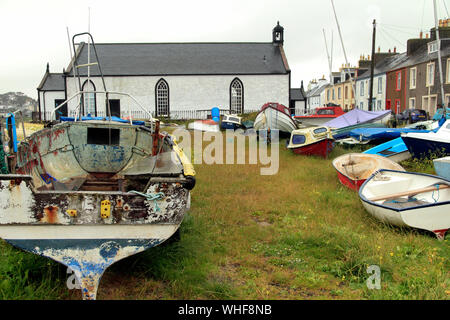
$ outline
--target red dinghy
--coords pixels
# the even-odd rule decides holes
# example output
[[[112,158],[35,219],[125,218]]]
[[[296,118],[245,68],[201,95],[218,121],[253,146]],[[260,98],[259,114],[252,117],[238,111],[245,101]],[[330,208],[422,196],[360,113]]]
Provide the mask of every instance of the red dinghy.
[[[341,156],[334,159],[332,163],[338,174],[338,177],[341,183],[353,190],[358,191],[360,187],[372,174],[381,169],[385,169],[401,171],[405,171],[405,169],[397,163],[385,157],[372,154],[356,153],[350,153]]]

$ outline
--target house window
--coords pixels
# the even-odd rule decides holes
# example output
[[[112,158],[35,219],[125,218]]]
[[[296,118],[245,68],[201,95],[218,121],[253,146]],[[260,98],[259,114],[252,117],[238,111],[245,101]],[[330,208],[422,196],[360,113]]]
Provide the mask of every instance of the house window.
[[[437,106],[437,95],[432,95],[428,96],[423,96],[422,99],[422,109],[428,112],[430,116],[433,116],[436,110]]]
[[[401,71],[398,71],[396,74],[396,91],[400,91],[401,89]]]
[[[434,67],[434,62],[427,64],[426,84],[427,88],[429,86],[433,86],[434,84],[434,72],[435,74]]]
[[[410,98],[409,101],[409,108],[411,109],[415,109],[416,107],[416,98]]]
[[[364,82],[361,82],[360,85],[360,96],[364,96]]]
[[[381,100],[377,100],[377,110],[381,110]]]
[[[156,105],[156,116],[169,116],[169,88],[168,83],[163,79],[161,79],[157,82],[156,87],[155,93]]]
[[[382,92],[382,77],[379,77],[378,80],[378,87],[377,85],[378,90],[378,94],[381,94]]]
[[[347,85],[344,89],[344,95],[345,99],[348,99],[348,87]]]
[[[450,103],[450,94],[445,94],[445,103],[444,101],[445,105],[446,106],[448,107]]]
[[[341,99],[341,87],[339,87],[338,90],[338,99]]]
[[[327,102],[330,101],[330,89],[327,89]]]
[[[92,81],[88,80],[86,80],[83,85],[82,88],[83,94],[84,114],[86,115],[97,116],[96,100],[95,87],[95,86]]]
[[[333,88],[332,93],[332,99],[334,102],[335,98],[335,88]]]
[[[416,87],[416,82],[417,68],[415,67],[410,69],[410,89],[415,89]]]
[[[364,107],[364,103],[362,102],[360,102],[360,108],[362,111]]]
[[[240,114],[244,112],[243,95],[243,85],[241,81],[237,78],[236,78],[231,82],[230,89],[230,106],[231,112],[235,113]]]
[[[428,45],[428,54],[430,54],[438,51],[438,43],[436,39],[435,41],[429,42]]]

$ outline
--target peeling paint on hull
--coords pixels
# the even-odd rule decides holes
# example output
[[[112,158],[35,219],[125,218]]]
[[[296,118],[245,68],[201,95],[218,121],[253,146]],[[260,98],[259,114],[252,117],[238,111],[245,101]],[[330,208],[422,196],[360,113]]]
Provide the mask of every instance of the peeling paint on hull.
[[[145,128],[120,124],[75,122],[58,124],[53,128],[47,128],[34,134],[21,143],[17,154],[18,174],[0,175],[0,237],[16,247],[60,262],[73,270],[82,288],[83,299],[95,299],[100,279],[109,266],[122,259],[158,245],[168,239],[177,231],[190,205],[190,190],[195,184],[193,177],[187,178],[183,171],[185,165],[174,150],[175,144],[164,136]],[[89,144],[89,130],[93,128],[105,132],[105,128],[120,131],[118,145]],[[159,152],[153,154],[154,145]]]

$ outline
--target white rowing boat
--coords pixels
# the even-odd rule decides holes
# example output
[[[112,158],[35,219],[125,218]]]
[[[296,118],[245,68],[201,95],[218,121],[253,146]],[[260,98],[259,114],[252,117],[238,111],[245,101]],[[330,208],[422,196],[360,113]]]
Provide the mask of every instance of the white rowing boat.
[[[434,233],[438,239],[443,239],[450,226],[450,181],[437,176],[419,173],[395,171],[382,169],[371,176],[361,187],[359,191],[359,195],[363,205],[368,212],[381,221],[400,227],[410,227],[430,231]]]

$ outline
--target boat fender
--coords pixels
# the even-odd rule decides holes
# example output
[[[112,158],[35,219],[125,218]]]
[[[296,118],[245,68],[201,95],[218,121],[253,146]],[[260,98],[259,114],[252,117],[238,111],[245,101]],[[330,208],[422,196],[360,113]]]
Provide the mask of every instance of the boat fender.
[[[187,176],[186,179],[187,181],[183,183],[183,185],[186,189],[191,190],[195,187],[196,181],[195,177],[191,176]]]

